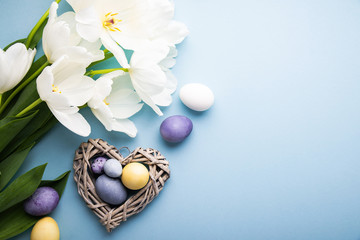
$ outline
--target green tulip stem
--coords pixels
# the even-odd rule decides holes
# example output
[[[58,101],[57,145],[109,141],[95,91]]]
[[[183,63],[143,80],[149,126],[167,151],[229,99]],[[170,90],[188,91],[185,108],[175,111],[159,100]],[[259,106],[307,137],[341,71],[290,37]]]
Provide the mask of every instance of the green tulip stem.
[[[92,70],[88,71],[85,75],[88,76],[92,76],[100,74],[104,74],[119,70],[121,70],[125,72],[127,72],[130,70],[127,68],[113,68],[111,69],[94,70]]]
[[[19,117],[23,115],[35,107],[43,101],[40,98],[38,99],[31,104],[20,112],[20,113],[17,114],[16,117]]]
[[[45,62],[41,67],[28,78],[24,81],[21,84],[21,85],[16,88],[6,100],[2,106],[1,106],[0,110],[0,114],[3,112],[6,107],[15,96],[26,86],[41,73],[44,68],[49,65],[49,62]]]
[[[50,8],[43,14],[43,15],[31,31],[30,34],[29,34],[25,45],[28,49],[30,45],[32,40],[34,37],[36,33],[42,24],[47,18],[48,17]],[[62,0],[57,0],[54,2],[58,3]]]
[[[78,107],[80,109],[82,109],[89,106],[86,104],[83,105]]]
[[[2,99],[2,94],[0,94],[0,105],[1,107]]]

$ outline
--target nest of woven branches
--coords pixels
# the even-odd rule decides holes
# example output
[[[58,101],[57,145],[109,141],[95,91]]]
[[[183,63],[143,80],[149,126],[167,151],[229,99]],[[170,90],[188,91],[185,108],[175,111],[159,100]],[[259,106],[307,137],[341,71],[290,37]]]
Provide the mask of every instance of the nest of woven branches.
[[[73,166],[75,171],[74,175],[74,179],[77,184],[78,192],[84,200],[89,208],[100,218],[100,222],[105,226],[108,232],[110,232],[128,218],[142,211],[159,193],[163,188],[170,175],[169,163],[163,155],[159,151],[149,148],[145,149],[137,148],[125,158],[120,154],[120,150],[101,139],[89,139],[87,143],[82,143],[76,151]],[[138,162],[143,164],[148,167],[150,176],[149,181],[145,187],[135,192],[122,204],[118,206],[113,206],[103,201],[97,194],[95,188],[95,184],[96,176],[92,173],[91,168],[92,160],[100,156],[105,156],[109,158],[116,159],[124,166],[133,162]]]

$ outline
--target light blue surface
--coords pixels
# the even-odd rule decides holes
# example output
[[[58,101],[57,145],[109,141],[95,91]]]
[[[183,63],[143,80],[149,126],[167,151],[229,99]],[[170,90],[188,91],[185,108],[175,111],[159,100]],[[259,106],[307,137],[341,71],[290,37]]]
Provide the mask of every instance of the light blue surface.
[[[195,0],[178,0],[176,4],[176,18],[186,23],[192,33],[179,47],[179,55],[174,71],[179,81],[179,87],[191,82],[201,82],[213,89],[216,99],[214,107],[205,113],[192,112],[182,105],[176,91],[173,104],[164,110],[164,117],[158,117],[147,107],[133,118],[139,130],[138,136],[134,140],[117,133],[108,133],[87,110],[82,111],[92,126],[91,138],[103,138],[117,147],[126,146],[132,149],[139,146],[157,148],[169,159],[172,174],[163,192],[140,214],[131,218],[109,234],[79,196],[72,175],[59,206],[51,215],[59,224],[62,239],[68,240],[77,239],[194,239],[301,240],[305,239],[324,240],[356,240],[360,238],[360,14],[360,0]],[[31,152],[20,172],[24,172],[37,165],[48,162],[45,177],[51,179],[71,168],[75,149],[86,139],[76,136],[58,124]],[[50,5],[50,1],[10,0],[0,0],[0,6],[2,10],[0,46],[4,47],[7,43],[26,36],[46,8]],[[160,137],[159,127],[164,118],[176,114],[184,114],[193,120],[194,130],[186,141],[177,145],[166,144]],[[13,239],[29,239],[29,230]],[[62,2],[61,11],[69,10],[69,6]]]

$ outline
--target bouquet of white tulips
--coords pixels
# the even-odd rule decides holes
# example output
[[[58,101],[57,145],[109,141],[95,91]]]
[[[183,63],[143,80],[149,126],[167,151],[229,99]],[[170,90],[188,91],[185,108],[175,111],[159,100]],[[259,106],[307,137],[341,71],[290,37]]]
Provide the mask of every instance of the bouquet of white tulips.
[[[68,129],[81,136],[88,136],[92,128],[78,110],[84,107],[89,107],[98,120],[105,126],[106,130],[122,132],[132,137],[136,136],[137,130],[134,124],[129,118],[140,110],[145,103],[159,115],[163,114],[158,106],[169,106],[172,101],[171,94],[176,90],[177,82],[170,69],[174,66],[177,53],[176,46],[189,34],[185,25],[173,20],[175,5],[169,0],[66,0],[74,10],[57,16],[58,3],[62,0],[57,0],[41,18],[26,38],[15,41],[0,51],[0,196],[0,214],[31,195],[33,191],[29,191],[25,194],[20,194],[14,183],[8,184],[24,160],[31,147],[58,121]],[[93,66],[113,57],[118,64],[119,68],[92,70]],[[45,55],[34,60],[36,49],[41,39]],[[42,175],[40,169],[36,179],[34,185],[39,186]],[[19,233],[25,227],[19,227],[12,235]]]

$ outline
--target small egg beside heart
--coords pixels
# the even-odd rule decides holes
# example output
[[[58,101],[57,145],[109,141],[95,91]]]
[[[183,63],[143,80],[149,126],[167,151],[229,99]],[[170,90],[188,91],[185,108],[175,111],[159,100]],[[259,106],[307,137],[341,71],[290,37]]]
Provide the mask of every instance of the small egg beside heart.
[[[183,141],[192,132],[193,126],[192,121],[188,118],[184,116],[179,115],[175,115],[167,118],[163,121],[160,127],[160,133],[163,138],[164,139],[169,142],[176,143]]]
[[[191,109],[197,111],[203,111],[207,110],[213,105],[214,101],[214,95],[210,88],[202,84],[198,83],[190,83],[192,84],[187,84],[182,87],[179,94],[181,100],[184,104],[185,105]]]
[[[34,225],[34,226],[31,233],[30,240],[59,240],[60,238],[60,233],[59,228],[56,222],[53,218],[49,217],[45,217],[41,219]]]
[[[33,216],[43,216],[48,214],[54,210],[58,204],[59,200],[59,196],[56,190],[50,187],[39,187],[24,203],[24,211]]]
[[[122,173],[122,166],[120,162],[118,160],[114,159],[108,159],[104,165],[104,171],[107,176],[114,178],[120,177]]]

